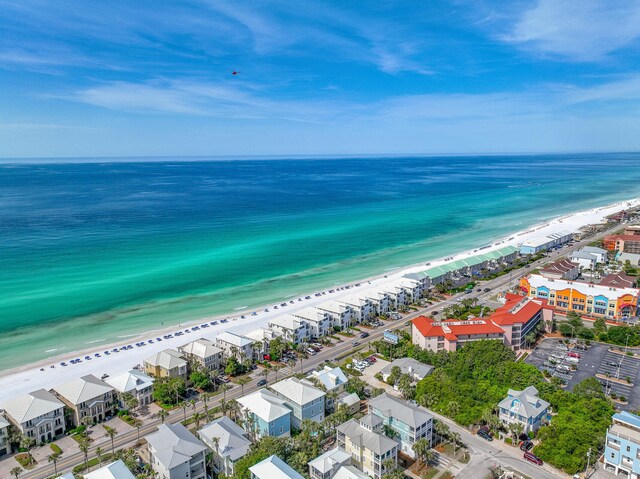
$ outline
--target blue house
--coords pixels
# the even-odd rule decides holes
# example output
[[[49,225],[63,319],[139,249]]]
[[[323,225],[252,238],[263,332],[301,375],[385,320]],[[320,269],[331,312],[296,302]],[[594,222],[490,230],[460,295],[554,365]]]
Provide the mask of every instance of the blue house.
[[[256,439],[266,436],[290,436],[291,420],[292,413],[283,400],[267,389],[264,388],[238,399],[247,420],[246,424],[250,424],[245,427],[250,432],[255,433]]]
[[[291,421],[293,427],[300,429],[303,420],[308,419],[317,422],[323,422],[325,415],[325,392],[317,388],[308,380],[293,377],[278,382],[270,386],[278,397],[282,399],[292,412]]]
[[[506,425],[514,423],[520,423],[523,427],[523,432],[536,431],[542,425],[542,421],[548,414],[549,403],[543,400],[538,397],[538,391],[534,386],[530,386],[521,391],[509,389],[508,396],[499,403],[499,419]]]
[[[611,469],[617,474],[622,471],[629,478],[640,478],[640,417],[634,414],[627,412],[615,413],[612,418],[613,422],[607,433],[604,456],[605,469]]]

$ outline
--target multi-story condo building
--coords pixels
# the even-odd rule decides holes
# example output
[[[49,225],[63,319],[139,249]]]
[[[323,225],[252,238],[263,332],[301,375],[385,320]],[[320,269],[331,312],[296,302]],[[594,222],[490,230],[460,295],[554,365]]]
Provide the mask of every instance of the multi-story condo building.
[[[372,478],[379,479],[386,473],[385,462],[390,458],[393,462],[392,470],[397,466],[398,442],[381,433],[383,420],[371,414],[367,414],[359,420],[351,419],[337,427],[337,445],[339,449],[351,454],[353,464]]]
[[[522,289],[528,296],[547,300],[549,305],[554,306],[556,310],[567,311],[574,311],[580,314],[595,317],[601,317],[613,320],[619,320],[635,316],[640,292],[638,288],[620,288],[609,286],[603,286],[586,282],[548,279],[538,274],[533,274],[521,279],[520,285]]]
[[[209,447],[213,454],[213,469],[218,474],[222,474],[226,477],[231,477],[235,471],[235,463],[247,454],[252,443],[248,438],[247,432],[226,416],[221,417],[208,424],[198,431],[198,435],[203,442]]]
[[[219,348],[211,341],[207,339],[201,338],[179,347],[177,348],[187,360],[207,371],[211,372],[220,370],[222,363],[223,350]]]
[[[247,431],[257,439],[266,436],[289,436],[291,428],[291,418],[292,412],[286,404],[284,400],[280,398],[274,393],[265,388],[259,390],[238,399],[246,419],[245,424]]]
[[[429,441],[430,446],[432,445],[433,429],[433,416],[423,409],[410,404],[386,393],[382,394],[369,400],[369,412],[383,420],[383,424],[387,425],[395,431],[400,442],[400,450],[405,454],[415,459],[415,454],[413,450],[413,444],[419,439],[424,438]]]
[[[367,322],[373,315],[373,309],[370,300],[360,292],[338,298],[338,301],[351,308],[353,312],[353,319],[355,323]]]
[[[328,312],[320,310],[314,307],[306,307],[291,314],[307,322],[309,326],[309,333],[311,338],[321,338],[331,333],[332,325],[332,320],[331,316]]]
[[[412,320],[412,339],[413,343],[425,349],[433,351],[454,351],[460,348],[469,342],[488,339],[504,341],[504,330],[487,319],[479,319],[463,321],[453,320],[438,321],[424,316],[420,316]]]
[[[506,345],[517,351],[524,348],[527,339],[527,335],[535,330],[539,325],[552,324],[554,307],[549,305],[547,301],[543,299],[525,297],[515,294],[507,293],[504,298],[505,304],[488,317],[489,321],[500,327],[504,332],[504,341]]]
[[[59,399],[67,405],[72,411],[72,421],[77,426],[82,424],[83,418],[88,417],[92,419],[94,423],[103,421],[109,416],[113,415],[115,411],[116,400],[115,399],[114,388],[98,378],[92,375],[86,375],[54,388],[54,390]]]
[[[66,431],[64,412],[64,404],[48,391],[42,389],[17,397],[1,405],[9,422],[13,424],[21,433],[35,440],[35,444],[39,445],[52,440]]]
[[[605,451],[603,456],[605,469],[609,469],[614,471],[616,475],[623,473],[622,477],[626,477],[630,479],[636,479],[640,478],[640,416],[624,411],[619,413],[614,414],[612,418],[612,424],[609,428],[606,435]]]
[[[11,453],[11,445],[9,439],[9,429],[10,423],[0,414],[0,457]]]
[[[84,473],[83,475],[84,479],[135,479],[135,477],[127,467],[122,460],[118,460],[113,462],[91,472]]]
[[[409,299],[409,302],[416,302],[421,298],[423,290],[422,282],[420,280],[405,276],[397,279],[394,283],[397,286],[405,290],[406,295]]]
[[[251,479],[304,479],[304,477],[283,461],[277,456],[273,455],[269,457],[249,468],[251,475]]]
[[[548,413],[549,403],[543,400],[538,397],[538,391],[534,386],[530,386],[521,391],[509,389],[507,397],[498,404],[500,420],[506,425],[513,423],[520,423],[524,429],[524,433],[537,430],[541,427],[542,423],[547,417]]]
[[[561,231],[529,239],[520,246],[520,254],[526,255],[533,254],[560,246],[570,241],[573,237],[573,233],[569,231]]]
[[[151,464],[159,479],[203,479],[207,478],[205,465],[207,447],[184,426],[180,423],[172,424],[160,424],[157,432],[151,434],[146,437]]]
[[[348,380],[343,371],[338,367],[333,368],[329,366],[325,366],[322,370],[313,370],[307,379],[316,379],[324,388],[325,393],[328,393],[325,397],[325,406],[327,411],[334,411],[334,406],[333,402],[335,400],[329,396],[329,393],[342,393]]]
[[[325,392],[317,388],[308,380],[291,377],[274,384],[270,387],[278,397],[282,399],[292,412],[291,423],[293,427],[300,429],[303,419],[309,419],[318,422],[323,422],[325,415]]]
[[[309,339],[311,335],[311,330],[307,321],[290,314],[285,314],[271,319],[268,324],[270,329],[274,331],[275,334],[282,337],[285,341],[297,344]]]
[[[390,311],[391,307],[392,301],[389,294],[377,288],[372,287],[361,292],[361,294],[369,300],[371,304],[372,312],[372,316],[378,316],[386,314]]]
[[[320,303],[316,307],[319,312],[328,314],[331,319],[332,325],[345,329],[349,327],[356,321],[354,317],[355,314],[352,308],[346,304],[335,300],[331,300]]]
[[[138,402],[139,406],[149,405],[153,400],[153,378],[143,372],[133,368],[132,370],[104,379],[107,384],[114,388],[119,403],[121,407],[125,407],[122,397],[126,393],[131,394]]]
[[[343,466],[351,464],[351,454],[336,447],[308,462],[310,479],[332,479],[339,469]]]
[[[631,235],[623,234],[625,235],[616,235],[606,236],[603,242],[606,249],[610,251],[617,251],[635,254],[640,254],[640,235],[635,234]]]
[[[217,347],[223,350],[223,357],[234,357],[241,361],[245,359],[253,360],[255,355],[254,346],[254,342],[251,338],[233,333],[229,332],[224,332],[215,337]]]
[[[180,378],[187,382],[188,376],[188,362],[180,352],[172,349],[165,349],[143,360],[145,372],[150,375],[159,378],[169,377],[170,378]]]

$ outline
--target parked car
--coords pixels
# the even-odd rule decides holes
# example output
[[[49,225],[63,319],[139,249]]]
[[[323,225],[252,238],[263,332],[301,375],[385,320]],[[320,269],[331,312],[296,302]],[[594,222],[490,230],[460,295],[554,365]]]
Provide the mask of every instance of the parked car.
[[[363,332],[360,336],[360,338],[364,338],[362,339],[369,337],[369,333],[367,332]]]
[[[543,465],[543,461],[539,458],[530,452],[525,452],[523,456],[525,460],[526,460],[535,464],[541,466]]]
[[[264,354],[263,356],[263,360],[267,361],[271,361],[271,356],[268,354]]]
[[[533,442],[529,440],[525,440],[520,443],[520,449],[525,452],[527,452],[531,450],[533,446]]]
[[[490,290],[490,288],[484,288],[483,292],[484,291],[485,292],[489,292]]]
[[[493,441],[493,438],[490,433],[482,429],[478,431],[477,435],[488,441]]]
[[[257,386],[265,386],[267,384],[267,380],[263,378],[264,379],[262,379],[257,382]]]
[[[581,359],[581,355],[579,353],[575,352],[569,352],[568,355],[569,357]]]

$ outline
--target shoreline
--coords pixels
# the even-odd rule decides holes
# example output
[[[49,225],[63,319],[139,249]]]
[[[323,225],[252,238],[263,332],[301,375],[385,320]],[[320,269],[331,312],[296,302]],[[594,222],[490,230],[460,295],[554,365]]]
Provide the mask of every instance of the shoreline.
[[[9,398],[41,388],[49,389],[79,376],[92,373],[99,377],[103,374],[113,375],[130,369],[152,354],[166,348],[175,348],[201,337],[211,339],[221,332],[228,331],[246,334],[265,326],[268,321],[282,314],[289,314],[297,309],[311,306],[374,286],[392,281],[406,274],[426,269],[425,261],[429,263],[429,268],[474,255],[481,248],[484,253],[509,245],[517,246],[528,239],[542,235],[565,230],[575,233],[582,227],[602,222],[605,217],[631,207],[640,206],[640,198],[631,198],[549,219],[494,240],[486,245],[475,249],[455,252],[441,258],[430,260],[426,259],[413,265],[388,268],[378,274],[365,279],[342,282],[341,287],[349,285],[349,289],[343,289],[328,293],[329,288],[335,289],[335,285],[327,286],[325,291],[316,291],[306,294],[288,296],[288,307],[274,310],[272,303],[251,309],[235,309],[227,314],[200,318],[179,324],[128,335],[120,341],[105,343],[100,340],[91,340],[84,345],[95,343],[93,347],[63,353],[35,362],[0,371],[0,403]],[[135,345],[133,349],[105,356],[102,352],[129,344]],[[185,331],[183,335],[157,342],[156,337],[172,334],[178,331]],[[82,363],[62,367],[59,362],[81,357]],[[150,340],[155,342],[136,348],[135,343]],[[191,331],[193,327],[208,323],[208,327]],[[228,323],[219,323],[227,317]],[[90,356],[92,360],[85,360],[84,356]],[[101,357],[93,357],[100,352]]]

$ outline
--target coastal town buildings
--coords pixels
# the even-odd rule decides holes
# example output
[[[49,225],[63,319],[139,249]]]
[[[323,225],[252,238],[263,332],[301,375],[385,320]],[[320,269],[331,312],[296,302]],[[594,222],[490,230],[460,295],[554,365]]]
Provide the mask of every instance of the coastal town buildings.
[[[121,407],[125,407],[123,399],[123,394],[128,393],[132,395],[138,402],[139,406],[150,405],[153,401],[153,378],[143,372],[136,369],[131,370],[105,379],[105,382],[114,389],[119,403]]]
[[[180,423],[172,424],[163,423],[159,426],[157,432],[151,434],[146,437],[151,464],[159,479],[206,479],[206,467],[205,469],[207,447],[184,426]]]
[[[178,351],[189,361],[193,364],[207,371],[211,372],[220,371],[222,363],[223,350],[217,347],[211,340],[200,338],[182,346],[178,347]]]
[[[297,344],[309,339],[310,335],[310,330],[308,322],[300,318],[290,314],[283,314],[285,315],[278,316],[269,321],[269,328],[277,335],[282,337],[285,341]]]
[[[538,237],[532,238],[522,243],[520,247],[520,254],[526,255],[533,254],[560,246],[570,241],[573,237],[573,233],[569,231],[561,231],[548,234],[549,235],[542,235]]]
[[[354,466],[350,465],[346,465],[341,467],[340,467],[333,477],[333,479],[370,479],[370,476],[361,471]]]
[[[420,316],[412,320],[412,342],[424,349],[435,351],[454,351],[460,348],[469,342],[488,339],[504,341],[504,330],[489,320],[485,319],[466,320],[466,321],[451,320],[439,321],[424,316]]]
[[[606,249],[590,246],[586,246],[573,252],[569,256],[569,260],[579,264],[581,269],[587,269],[594,270],[598,264],[603,264],[607,262],[608,254]]]
[[[411,377],[413,381],[419,381],[433,372],[434,367],[430,365],[420,362],[412,358],[398,358],[385,366],[380,372],[385,382],[388,380],[389,375],[391,375],[394,367],[399,367],[402,374],[407,374]]]
[[[135,479],[135,477],[132,473],[126,466],[122,460],[118,460],[113,462],[91,472],[84,473],[83,475],[84,479]]]
[[[238,403],[241,405],[243,413],[246,419],[245,426],[250,433],[254,435],[258,439],[265,436],[289,436],[291,429],[291,421],[292,411],[287,406],[284,400],[279,397],[274,393],[265,388],[259,390],[238,399]]]
[[[630,276],[621,272],[617,273],[612,273],[606,276],[600,281],[599,285],[620,288],[638,288],[638,276]]]
[[[488,317],[489,321],[500,327],[504,332],[504,343],[515,351],[525,348],[527,340],[527,336],[532,332],[540,325],[551,324],[553,317],[553,307],[548,305],[547,301],[543,299],[535,299],[510,293],[506,293],[504,297],[505,304]]]
[[[250,467],[249,470],[251,475],[251,479],[304,479],[304,477],[283,461],[277,455],[273,455]]]
[[[370,413],[382,419],[384,425],[388,426],[396,433],[396,437],[400,442],[400,447],[399,451],[415,459],[415,453],[412,446],[418,439],[425,438],[431,447],[433,440],[433,416],[423,409],[419,408],[386,393],[382,394],[369,400],[368,408]]]
[[[10,423],[0,414],[0,457],[11,453],[11,445],[9,439],[9,431]]]
[[[580,271],[580,263],[570,261],[566,259],[562,259],[557,261],[547,264],[540,268],[540,274],[546,278],[551,279],[562,279],[573,280],[579,277]]]
[[[330,334],[332,326],[332,317],[327,311],[323,311],[313,307],[307,307],[291,313],[296,317],[302,319],[308,323],[310,338],[320,338]]]
[[[327,411],[334,411],[334,404],[333,393],[339,394],[343,392],[348,379],[342,370],[338,367],[323,366],[325,367],[320,370],[313,370],[307,379],[319,381],[317,382],[322,385],[326,394],[325,399],[325,406]]]
[[[532,274],[521,279],[520,285],[522,290],[530,297],[544,299],[552,306],[561,311],[574,311],[578,313],[614,320],[619,320],[634,316],[636,312],[640,290],[633,288],[620,288],[609,286],[605,286],[578,281],[574,281],[547,279],[538,274]]]
[[[282,399],[292,412],[291,419],[291,425],[299,430],[303,420],[308,419],[317,422],[323,422],[325,415],[325,392],[317,388],[308,380],[291,377],[271,385],[270,389],[274,391],[277,396]]]
[[[235,469],[235,463],[240,459],[246,455],[249,450],[251,443],[245,430],[240,427],[236,423],[226,416],[222,416],[198,430],[198,436],[209,448],[213,454],[213,459],[212,464],[214,471],[218,474],[222,474],[227,477],[231,477],[234,473]]]
[[[547,418],[548,413],[549,403],[543,400],[538,397],[538,391],[534,386],[530,386],[521,391],[509,389],[507,397],[498,403],[499,413],[499,419],[507,426],[513,423],[518,423],[522,425],[525,434],[531,431],[536,431],[541,427],[543,420]]]
[[[396,468],[399,443],[383,434],[382,430],[383,420],[379,417],[372,414],[368,414],[358,420],[351,419],[337,427],[337,445],[339,449],[350,454],[352,458],[352,463],[372,478],[379,479],[386,473],[385,463],[389,458],[392,462],[391,470]]]
[[[631,266],[636,267],[640,266],[640,254],[629,253],[621,252],[616,255],[616,260],[623,264],[624,264],[628,261]]]
[[[372,316],[372,309],[371,301],[365,296],[361,294],[352,294],[341,297],[338,301],[344,304],[352,310],[352,315],[355,323],[367,322]]]
[[[610,251],[616,251],[636,254],[640,254],[640,235],[636,234],[631,235],[629,234],[624,234],[622,235],[614,235],[604,236],[603,244],[606,249]]]
[[[389,294],[377,288],[370,288],[361,292],[362,295],[370,301],[372,314],[373,316],[377,316],[386,315],[390,311],[391,307],[392,301]]]
[[[223,350],[223,357],[235,357],[240,360],[247,359],[253,360],[255,353],[254,346],[254,342],[251,338],[230,332],[224,332],[216,336],[216,346]]]
[[[346,409],[349,414],[355,414],[360,411],[361,407],[361,400],[357,393],[351,393],[343,392],[338,396],[337,403],[337,407],[344,405]],[[332,399],[327,398],[327,402],[333,403]],[[329,409],[329,407],[326,408]]]
[[[25,395],[17,397],[1,405],[0,407],[4,412],[7,420],[15,426],[19,432],[33,439],[39,445],[52,440],[66,431],[64,412],[65,405],[52,394],[43,388]]]
[[[351,463],[351,455],[345,451],[341,450],[337,447],[335,447],[317,457],[308,463],[310,479],[332,479],[340,468]]]
[[[605,469],[609,469],[614,471],[617,476],[620,472],[626,477],[632,479],[636,479],[640,478],[640,416],[624,411],[619,413],[614,414],[612,418],[612,423],[607,432],[604,452],[603,457]]]
[[[188,368],[188,363],[181,353],[172,349],[165,349],[154,354],[143,361],[145,372],[150,375],[157,378],[169,377],[170,378],[180,378],[187,382]]]
[[[328,300],[317,305],[316,308],[322,313],[328,314],[331,318],[332,326],[342,328],[340,329],[345,329],[351,326],[353,321],[355,323],[354,313],[353,309],[347,304],[333,300]]]
[[[72,421],[77,426],[82,425],[85,417],[91,418],[94,423],[101,422],[115,413],[115,397],[114,388],[93,375],[86,375],[63,384],[54,388],[57,397],[71,409],[72,413]]]

